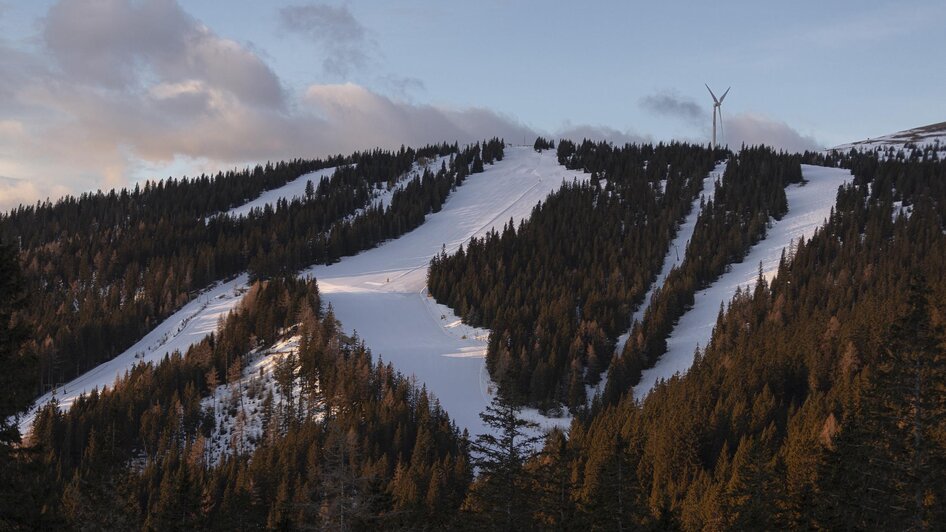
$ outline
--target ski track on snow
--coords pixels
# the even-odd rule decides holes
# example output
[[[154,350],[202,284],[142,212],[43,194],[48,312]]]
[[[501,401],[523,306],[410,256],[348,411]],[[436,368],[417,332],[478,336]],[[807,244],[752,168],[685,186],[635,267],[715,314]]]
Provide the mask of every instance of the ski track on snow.
[[[554,151],[538,153],[527,147],[507,147],[504,160],[486,168],[484,173],[471,175],[445,202],[441,211],[428,216],[424,224],[399,238],[331,265],[309,268],[304,274],[317,278],[323,301],[330,303],[345,330],[357,332],[373,353],[406,375],[414,377],[432,393],[461,429],[467,429],[474,435],[487,431],[478,414],[489,404],[495,390],[485,366],[486,341],[490,331],[464,325],[449,308],[434,301],[426,292],[426,274],[430,260],[443,249],[452,253],[474,236],[481,237],[493,228],[499,230],[512,218],[516,224],[530,215],[534,206],[560,187],[564,179],[585,181],[590,177],[582,172],[568,170],[558,164]],[[522,414],[544,427],[568,426],[570,418],[548,418],[526,408]]]
[[[428,215],[424,223],[412,232],[329,266],[320,265],[304,270],[303,275],[316,276],[324,303],[330,303],[346,331],[356,331],[376,356],[394,364],[395,368],[426,386],[461,429],[469,429],[472,435],[486,431],[478,415],[490,401],[495,389],[485,368],[486,341],[490,331],[466,326],[448,307],[436,303],[426,292],[426,274],[430,259],[444,248],[450,254],[473,236],[482,236],[492,229],[499,229],[512,218],[517,224],[530,215],[534,206],[560,187],[564,180],[588,181],[588,175],[559,166],[554,151],[536,152],[529,147],[507,147],[504,160],[486,167],[485,172],[472,175],[448,197],[440,212]],[[217,329],[218,321],[238,305],[248,285],[246,274],[203,291],[124,353],[38,398],[33,407],[18,418],[21,434],[27,434],[38,410],[55,396],[62,410],[68,410],[79,395],[111,386],[137,363],[157,362],[177,350],[182,353]],[[242,216],[257,207],[298,196],[314,174],[308,174],[225,214]],[[545,418],[532,409],[522,413],[545,428],[556,426],[568,427],[570,418]],[[386,205],[394,189],[374,199]],[[429,166],[435,171],[446,158],[438,158]]]
[[[786,188],[789,210],[782,220],[774,221],[768,230],[766,239],[755,244],[741,263],[730,264],[731,268],[710,286],[696,294],[694,306],[680,318],[667,341],[667,350],[654,367],[644,371],[640,382],[634,389],[634,398],[643,399],[659,380],[669,379],[672,375],[685,373],[692,364],[695,350],[698,346],[702,349],[710,340],[721,304],[728,304],[739,287],[752,289],[757,279],[761,262],[764,277],[770,281],[776,273],[782,250],[801,237],[809,239],[817,228],[821,227],[835,204],[838,187],[852,179],[850,172],[845,169],[802,165],[803,176],[807,183],[790,185]]]
[[[19,418],[20,433],[26,435],[38,411],[55,397],[63,411],[68,410],[80,395],[89,393],[96,389],[101,390],[111,386],[137,363],[158,363],[166,356],[176,351],[185,353],[189,347],[199,342],[216,329],[219,322],[241,301],[247,285],[247,276],[243,274],[229,281],[219,283],[204,291],[156,327],[130,348],[113,359],[99,365],[69,382],[46,393],[35,401],[33,407]]]
[[[682,262],[687,247],[695,229],[696,222],[701,210],[700,205],[703,200],[708,201],[713,199],[716,181],[721,178],[725,171],[727,162],[723,161],[717,164],[711,172],[703,178],[701,192],[693,201],[690,211],[678,228],[676,235],[672,241],[665,256],[662,268],[657,278],[650,286],[641,304],[632,315],[630,323],[632,328],[635,322],[642,321],[645,313],[650,304],[656,290],[663,285],[669,275],[671,270]],[[588,386],[586,395],[590,399],[603,392],[606,386],[608,372],[604,371],[601,376],[601,380],[595,386]],[[617,338],[614,354],[615,358],[622,354],[631,333],[631,328]],[[662,189],[667,185],[663,180]]]

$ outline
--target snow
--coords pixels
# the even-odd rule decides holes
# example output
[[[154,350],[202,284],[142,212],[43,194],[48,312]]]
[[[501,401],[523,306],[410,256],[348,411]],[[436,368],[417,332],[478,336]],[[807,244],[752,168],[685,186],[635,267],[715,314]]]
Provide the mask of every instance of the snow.
[[[408,376],[413,376],[433,394],[461,429],[468,429],[471,434],[484,433],[486,429],[478,415],[489,403],[495,390],[485,366],[487,330],[473,328],[463,324],[450,309],[435,302],[426,292],[426,275],[430,259],[444,247],[449,254],[473,236],[483,236],[492,228],[500,229],[511,218],[517,223],[530,215],[534,206],[560,187],[564,180],[587,180],[589,176],[560,166],[553,150],[536,153],[533,149],[507,147],[504,160],[486,168],[485,172],[471,175],[445,202],[440,212],[429,215],[423,225],[402,237],[334,264],[313,267],[305,272],[317,279],[323,300],[331,304],[344,329],[357,332],[375,354]],[[532,410],[523,414],[544,426],[568,426],[568,418],[546,418]]]
[[[700,206],[701,200],[712,200],[714,193],[716,180],[721,178],[725,171],[726,161],[720,162],[702,181],[702,190],[693,203],[690,211],[682,224],[678,227],[676,235],[671,242],[664,260],[662,268],[657,278],[648,289],[642,303],[631,316],[631,327],[638,321],[642,321],[645,313],[657,288],[663,285],[672,269],[680,263],[694,231],[697,219],[701,210]],[[586,395],[590,400],[602,392],[606,388],[608,372],[604,370],[597,384],[586,386]],[[617,338],[614,355],[619,357],[623,352],[631,333],[630,329]],[[667,185],[664,179],[662,187]]]
[[[247,216],[255,209],[262,209],[267,206],[274,207],[281,200],[286,200],[290,202],[295,199],[305,199],[305,189],[310,179],[316,188],[323,177],[330,178],[334,173],[337,167],[323,169],[303,175],[289,182],[281,187],[265,191],[257,198],[242,205],[233,208],[222,214],[230,217],[239,218]],[[422,175],[425,168],[429,168],[432,172],[436,173],[444,162],[449,162],[450,156],[436,158],[423,165],[415,163],[410,171],[399,177],[395,186],[391,188],[375,189],[372,194],[371,204],[379,204],[381,208],[386,208],[390,203],[395,191],[403,188],[413,177]],[[364,209],[359,209],[356,215]]]
[[[749,288],[753,287],[758,277],[760,262],[765,279],[770,280],[776,274],[782,250],[801,237],[808,239],[826,220],[835,202],[838,187],[852,179],[850,172],[844,169],[802,165],[802,170],[806,183],[787,186],[786,191],[790,211],[779,221],[774,221],[767,233],[767,237],[752,247],[747,257],[740,263],[733,264],[725,274],[708,288],[696,294],[694,306],[681,317],[667,341],[667,350],[654,367],[644,371],[640,383],[634,389],[635,398],[643,399],[657,382],[686,372],[692,364],[695,348],[706,346],[710,340],[721,304],[728,304],[738,287]]]
[[[846,152],[853,148],[862,152],[875,152],[879,150],[884,152],[891,148],[896,152],[902,150],[907,150],[906,145],[915,145],[919,147],[932,147],[943,156],[946,152],[946,122],[942,122],[878,137],[841,145],[832,148],[833,151]]]
[[[274,371],[277,363],[290,354],[298,354],[299,336],[293,336],[280,341],[268,348],[250,354],[248,364],[243,370],[241,379],[235,382],[219,385],[213,394],[201,400],[201,410],[213,411],[215,422],[214,431],[205,443],[205,458],[208,464],[218,464],[223,457],[238,453],[244,454],[252,452],[264,436],[264,402],[267,395],[272,392],[274,412],[279,412],[284,406],[286,399],[275,382]],[[301,377],[297,376],[293,386],[292,400],[295,405],[299,403],[302,390]],[[324,415],[319,407],[308,413],[318,419]],[[243,419],[243,433],[234,430],[241,415]],[[277,423],[277,416],[273,415],[272,423]]]
[[[103,390],[113,384],[136,364],[161,361],[165,356],[177,351],[185,353],[189,347],[199,342],[217,328],[218,322],[228,314],[242,298],[246,290],[247,278],[245,274],[228,281],[219,283],[201,293],[123,353],[83,374],[75,379],[45,394],[35,401],[34,406],[19,418],[20,434],[26,434],[30,428],[37,412],[55,396],[59,402],[61,411],[68,410],[79,396],[95,389]]]
[[[274,208],[278,201],[284,199],[290,202],[294,199],[301,199],[305,197],[305,190],[308,181],[312,181],[316,188],[323,177],[332,177],[337,167],[330,167],[303,175],[277,188],[265,191],[258,197],[242,205],[233,208],[222,214],[235,218],[241,218],[247,216],[255,209],[263,209],[268,205]]]
[[[458,425],[474,434],[486,431],[478,415],[485,408],[495,390],[485,367],[486,340],[490,331],[467,326],[447,307],[439,304],[426,294],[426,273],[430,259],[444,247],[449,254],[473,236],[482,236],[512,219],[517,223],[530,215],[533,207],[561,186],[565,180],[587,181],[588,175],[560,167],[553,151],[537,153],[530,147],[508,147],[505,159],[487,167],[485,172],[471,175],[446,201],[441,211],[430,215],[421,227],[399,238],[329,266],[316,266],[302,273],[317,277],[324,301],[333,305],[337,317],[348,331],[356,331],[376,355],[394,364],[403,374],[413,375],[433,393]],[[124,353],[39,398],[19,420],[21,434],[27,433],[39,408],[55,396],[66,411],[79,395],[110,386],[137,363],[158,362],[173,351],[184,352],[216,329],[220,319],[237,306],[246,290],[248,278],[245,274],[202,292]],[[280,187],[230,212],[236,215],[286,196],[286,187]],[[569,425],[569,418],[547,418],[529,409],[522,414],[544,427]],[[223,437],[207,448],[213,460],[226,451]],[[273,363],[260,358],[244,373],[247,380],[264,364]],[[247,441],[255,434],[256,421],[249,414],[246,427]],[[435,171],[446,158],[439,158],[429,165]],[[393,194],[393,190],[374,199],[383,202]],[[216,395],[231,393],[225,385]],[[264,368],[264,380],[270,370]]]
[[[913,205],[903,205],[902,201],[899,200],[894,202],[893,201],[892,216],[893,221],[896,221],[898,217],[902,215],[908,220],[911,216],[913,212]]]

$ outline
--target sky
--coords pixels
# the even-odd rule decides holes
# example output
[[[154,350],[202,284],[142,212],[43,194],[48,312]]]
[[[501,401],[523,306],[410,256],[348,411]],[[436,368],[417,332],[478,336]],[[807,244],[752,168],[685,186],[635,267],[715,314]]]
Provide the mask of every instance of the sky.
[[[439,0],[324,2],[173,0],[0,0],[0,207],[172,176],[192,175],[275,160],[442,141],[468,142],[498,135],[513,143],[530,142],[537,136],[608,139],[615,142],[710,141],[712,103],[704,82],[719,94],[732,87],[724,103],[722,141],[731,145],[764,143],[788,150],[818,149],[946,120],[946,2],[756,2],[500,1],[458,2]]]

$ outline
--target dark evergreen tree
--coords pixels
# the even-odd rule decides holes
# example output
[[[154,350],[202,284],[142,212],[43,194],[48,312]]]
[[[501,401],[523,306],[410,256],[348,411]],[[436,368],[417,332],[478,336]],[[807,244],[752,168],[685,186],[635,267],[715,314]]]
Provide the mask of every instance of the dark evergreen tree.
[[[472,487],[466,506],[497,530],[519,530],[531,523],[533,499],[529,490],[531,480],[524,465],[537,451],[536,447],[541,440],[537,425],[520,417],[520,407],[503,400],[497,394],[480,417],[491,431],[478,435],[471,445],[473,464],[479,472],[478,482]]]

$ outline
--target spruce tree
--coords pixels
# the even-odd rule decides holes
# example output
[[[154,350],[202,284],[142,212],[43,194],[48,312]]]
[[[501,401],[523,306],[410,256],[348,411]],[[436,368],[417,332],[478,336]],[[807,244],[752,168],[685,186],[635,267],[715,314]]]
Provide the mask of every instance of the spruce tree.
[[[498,530],[519,530],[528,526],[531,521],[530,509],[532,500],[529,477],[523,465],[536,454],[536,447],[542,437],[537,435],[538,425],[520,417],[521,408],[496,395],[485,411],[480,413],[481,418],[491,431],[477,436],[471,445],[473,463],[479,472],[478,482],[472,489],[468,505]]]

